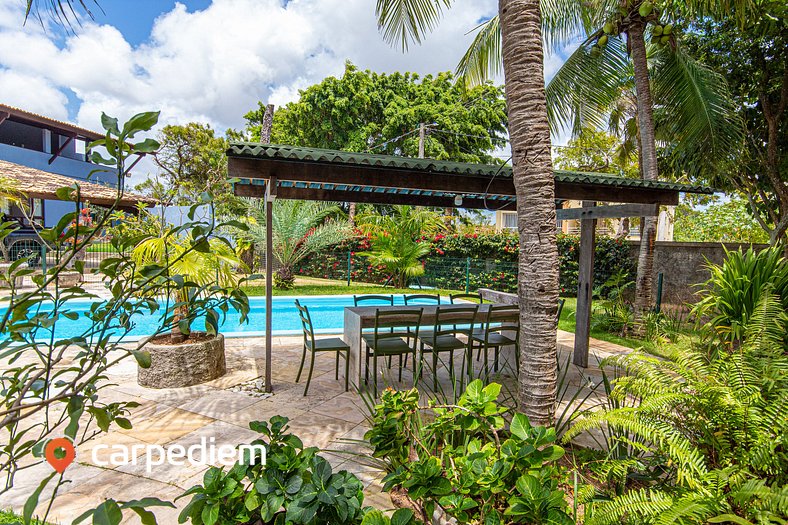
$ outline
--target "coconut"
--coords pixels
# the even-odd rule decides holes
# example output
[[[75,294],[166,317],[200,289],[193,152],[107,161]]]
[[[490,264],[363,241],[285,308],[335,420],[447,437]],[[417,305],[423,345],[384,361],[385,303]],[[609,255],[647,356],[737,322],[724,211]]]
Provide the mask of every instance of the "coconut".
[[[672,24],[668,24],[664,26],[663,30],[663,34],[666,35],[670,35],[672,34],[673,26]]]
[[[610,22],[606,22],[608,23],[605,23],[602,29],[605,34],[610,34],[613,32],[614,28],[613,24]]]
[[[639,13],[641,17],[647,17],[652,13],[653,9],[653,4],[647,0],[647,1],[643,2],[640,7],[639,9]]]
[[[660,39],[660,43],[663,44],[667,44],[670,40],[670,35],[663,35]]]
[[[663,27],[660,25],[655,25],[653,29],[652,30],[652,34],[655,36],[661,36],[663,33]]]
[[[607,44],[608,40],[608,36],[606,35],[602,35],[598,40],[597,44],[601,47],[603,47]]]
[[[597,58],[602,55],[601,54],[602,52],[601,48],[596,45],[594,46],[593,46],[590,52],[590,56],[593,58]]]

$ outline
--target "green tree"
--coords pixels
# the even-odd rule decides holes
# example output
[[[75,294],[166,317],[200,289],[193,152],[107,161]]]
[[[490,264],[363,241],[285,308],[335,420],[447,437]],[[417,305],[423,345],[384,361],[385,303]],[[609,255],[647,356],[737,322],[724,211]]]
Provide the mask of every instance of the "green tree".
[[[279,109],[274,116],[271,142],[277,143],[361,152],[369,152],[417,157],[419,149],[419,124],[427,123],[427,135],[424,146],[425,156],[429,158],[467,162],[495,163],[494,150],[506,144],[506,109],[501,88],[486,83],[468,90],[457,84],[450,72],[422,77],[412,73],[383,74],[360,70],[349,62],[340,78],[330,77],[300,92],[299,100]],[[258,141],[265,105],[260,103],[258,109],[247,113],[247,131],[252,140]]]
[[[555,166],[560,169],[610,173],[615,173],[621,176],[632,178],[640,177],[636,153],[627,147],[616,136],[604,131],[599,131],[592,128],[583,128],[579,134],[571,139],[566,146],[559,148],[555,158]]]
[[[520,339],[519,402],[522,409],[535,425],[550,425],[554,418],[557,371],[556,320],[558,304],[558,259],[555,222],[555,191],[544,85],[540,6],[538,0],[499,0],[499,13],[501,36],[501,54],[506,84],[506,97],[513,166],[513,180],[517,197],[518,228],[520,239],[519,272],[519,295],[521,330]],[[399,42],[405,50],[411,41],[418,42],[441,20],[444,9],[452,5],[452,0],[378,0],[376,8],[379,24],[388,42]]]
[[[387,213],[379,213],[373,210],[358,217],[360,229],[371,236],[371,251],[361,254],[368,256],[372,264],[384,266],[389,274],[394,277],[395,285],[399,288],[407,287],[409,279],[424,274],[424,267],[421,260],[430,252],[431,244],[425,237],[431,237],[443,227],[443,221],[437,213],[425,208],[406,205],[396,205]]]
[[[754,217],[767,233],[772,244],[785,243],[788,229],[788,117],[788,8],[784,1],[766,1],[759,4],[759,9],[751,13],[744,27],[737,26],[733,20],[707,20],[693,26],[695,30],[684,37],[687,45],[703,62],[724,76],[731,88],[739,116],[743,120],[748,139],[730,160],[727,169],[719,171],[709,181],[717,187],[731,187],[740,191],[747,199]]]
[[[739,195],[733,195],[730,199],[724,202],[717,202],[701,207],[695,206],[691,203],[685,203],[678,206],[675,217],[674,234],[674,240],[684,242],[723,242],[766,243],[770,241],[768,235],[752,216],[747,199]]]
[[[332,203],[280,199],[275,201],[272,213],[272,237],[273,255],[280,266],[275,275],[275,283],[277,287],[288,289],[294,284],[293,267],[302,260],[352,237],[353,233],[350,227],[344,222],[331,217],[340,211],[338,206]],[[239,232],[240,237],[255,245],[259,253],[264,253],[266,244],[266,214],[264,199],[243,199],[248,230]]]
[[[201,193],[208,193],[213,196],[215,204],[220,207],[228,204],[234,199],[232,189],[227,177],[227,159],[225,153],[229,144],[225,138],[216,136],[215,132],[209,125],[191,122],[185,125],[167,125],[161,131],[158,138],[161,148],[154,158],[156,164],[161,170],[160,175],[151,178],[136,187],[139,190],[151,194],[159,199],[163,204],[188,205],[194,203]]]

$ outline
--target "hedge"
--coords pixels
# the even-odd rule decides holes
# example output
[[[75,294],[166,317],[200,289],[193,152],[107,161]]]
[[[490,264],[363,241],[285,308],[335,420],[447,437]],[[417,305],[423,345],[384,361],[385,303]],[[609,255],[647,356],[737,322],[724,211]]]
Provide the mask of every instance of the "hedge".
[[[504,232],[492,234],[438,234],[433,238],[424,240],[431,243],[431,252],[424,260],[425,274],[417,281],[424,286],[447,289],[464,289],[467,282],[471,291],[483,287],[512,292],[517,290],[518,237],[513,233]],[[347,258],[350,250],[352,261],[351,280],[376,283],[385,283],[388,277],[381,267],[370,265],[365,258],[355,254],[369,249],[369,239],[362,236],[301,263],[295,271],[300,275],[347,280]],[[621,268],[633,280],[636,268],[629,257],[629,247],[621,240],[605,237],[597,237],[594,287],[603,287],[604,283]],[[559,256],[559,282],[561,296],[576,296],[579,259],[579,236],[558,234],[557,241]]]

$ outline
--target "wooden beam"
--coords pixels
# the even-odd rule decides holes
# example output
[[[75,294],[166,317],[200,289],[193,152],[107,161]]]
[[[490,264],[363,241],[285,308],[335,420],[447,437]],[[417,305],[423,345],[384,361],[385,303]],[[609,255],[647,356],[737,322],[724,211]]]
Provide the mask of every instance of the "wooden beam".
[[[402,188],[432,191],[458,192],[503,195],[515,195],[514,186],[511,178],[501,177],[492,180],[486,177],[385,168],[378,166],[352,166],[324,163],[304,163],[268,161],[231,157],[228,160],[228,170],[231,177],[251,179],[265,178],[275,176],[281,181],[313,182],[346,185],[361,185],[388,188]]]
[[[10,117],[10,113],[6,112],[1,112],[0,110],[0,125],[4,122]]]
[[[68,135],[66,140],[57,150],[48,161],[48,164],[52,164],[56,159],[65,149],[76,137],[76,135]]]
[[[277,197],[284,199],[350,202],[393,205],[402,204],[447,208],[481,209],[500,210],[516,210],[516,203],[512,201],[503,201],[491,198],[487,199],[463,197],[462,206],[455,205],[453,196],[435,196],[381,192],[372,192],[341,190],[332,190],[317,188],[305,188],[285,187],[279,186]],[[262,197],[265,191],[262,186],[236,183],[234,189],[235,195],[249,197]]]
[[[229,176],[245,179],[265,179],[274,175],[281,181],[328,183],[343,185],[359,185],[386,188],[401,188],[452,193],[456,192],[495,195],[516,196],[513,179],[501,176],[495,178],[414,170],[406,170],[376,166],[353,166],[313,162],[304,162],[228,157]],[[652,203],[666,205],[678,205],[678,192],[672,190],[637,188],[625,188],[609,185],[557,182],[555,188],[556,198],[565,199],[628,203]],[[362,202],[351,197],[347,202]]]
[[[594,264],[596,219],[581,221],[577,303],[573,363],[584,368],[588,366],[588,360],[590,341],[590,329],[592,298]],[[597,204],[592,201],[583,201],[583,208],[591,208]]]
[[[679,192],[671,190],[639,188],[631,188],[604,185],[568,183],[557,182],[555,189],[556,198],[572,200],[581,200],[618,203],[636,203],[645,204],[678,205]]]
[[[578,220],[589,219],[612,218],[655,216],[659,215],[659,206],[654,204],[626,204],[622,205],[597,206],[590,208],[583,207],[577,208],[558,209],[556,213],[558,220]]]

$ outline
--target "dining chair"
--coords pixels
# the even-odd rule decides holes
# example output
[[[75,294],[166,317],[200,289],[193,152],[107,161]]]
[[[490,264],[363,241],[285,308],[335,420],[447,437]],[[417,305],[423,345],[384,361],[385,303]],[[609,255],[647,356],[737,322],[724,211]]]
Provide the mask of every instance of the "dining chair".
[[[318,352],[335,352],[336,358],[335,379],[339,380],[339,360],[341,355],[345,360],[345,391],[349,390],[349,379],[350,347],[343,339],[336,337],[316,339],[310,313],[307,307],[299,302],[299,300],[295,300],[295,304],[298,310],[303,330],[303,345],[301,362],[295,383],[299,383],[304,366],[307,352],[311,354],[310,365],[307,380],[303,395],[306,396],[308,391],[312,376],[314,367],[315,357]]]
[[[441,303],[441,299],[440,295],[436,294],[403,294],[404,305],[409,305],[413,303],[416,304],[432,303],[439,304]]]
[[[403,300],[405,305],[417,304],[432,303],[439,305],[441,302],[441,296],[438,294],[403,294]],[[425,336],[433,330],[430,328],[421,328],[420,333]],[[405,356],[404,364],[407,368],[408,355]]]
[[[494,352],[493,371],[498,372],[500,348],[515,344],[515,366],[519,369],[519,307],[515,305],[492,304],[488,306],[483,326],[474,330],[472,334],[472,343],[474,347],[478,347],[477,362],[483,352],[484,358],[484,369],[485,375],[489,374],[488,353],[491,348]],[[514,332],[513,337],[506,334]]]
[[[416,360],[416,342],[419,336],[419,330],[423,309],[406,309],[387,310],[377,309],[375,315],[374,332],[361,335],[365,344],[365,383],[369,382],[369,362],[371,357],[373,362],[373,386],[375,398],[377,396],[378,356],[389,358],[389,369],[392,356],[399,356],[399,371],[398,380],[402,382],[403,356],[414,354],[414,364]],[[416,378],[414,374],[414,388],[416,385]]]
[[[375,303],[373,306],[383,303],[383,305],[392,306],[394,305],[394,299],[393,295],[384,295],[369,294],[365,295],[353,295],[354,302],[354,306],[358,307],[359,306],[363,305],[363,303]]]
[[[476,302],[479,304],[483,303],[483,299],[480,293],[459,293],[457,294],[450,294],[449,296],[451,304],[455,304],[458,302]]]
[[[463,349],[463,373],[467,367],[469,377],[472,364],[472,355],[471,351],[472,339],[469,335],[473,333],[473,328],[478,309],[478,304],[465,307],[453,307],[449,308],[440,306],[436,309],[434,326],[429,332],[419,336],[419,352],[417,364],[416,377],[420,378],[425,353],[430,352],[432,357],[433,386],[437,392],[437,371],[439,353],[449,353],[449,364],[450,374],[454,375],[454,351]],[[466,341],[460,340],[459,335],[466,335]],[[463,384],[461,379],[460,387]]]

